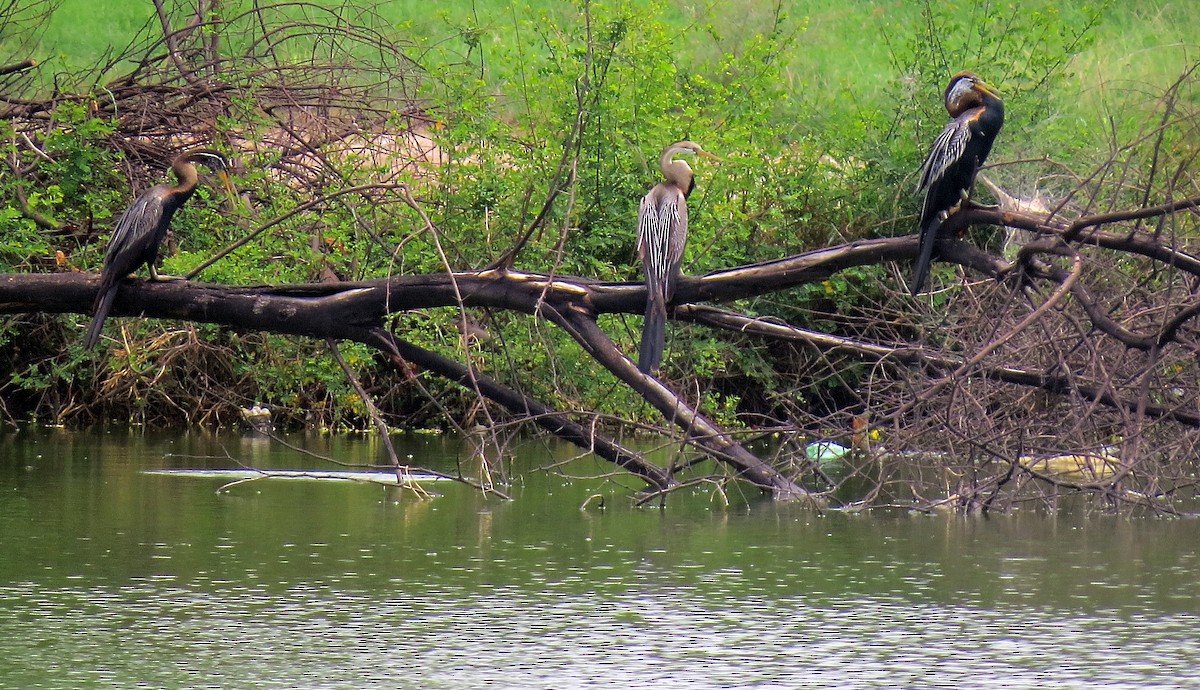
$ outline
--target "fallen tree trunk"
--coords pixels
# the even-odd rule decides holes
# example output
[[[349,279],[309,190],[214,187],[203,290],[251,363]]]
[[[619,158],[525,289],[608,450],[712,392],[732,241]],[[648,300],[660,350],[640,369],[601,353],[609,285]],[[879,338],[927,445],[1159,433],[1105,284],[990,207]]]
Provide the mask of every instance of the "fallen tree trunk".
[[[382,351],[398,366],[413,363],[457,383],[642,478],[656,492],[678,485],[671,472],[528,396],[511,389],[465,364],[413,345],[386,327],[391,314],[438,307],[500,309],[532,315],[555,323],[577,341],[584,351],[681,429],[687,441],[744,479],[781,498],[815,497],[776,465],[757,457],[658,379],[643,374],[596,323],[600,314],[643,314],[646,294],[643,284],[603,282],[582,277],[493,269],[391,277],[372,280],[272,286],[233,286],[183,281],[150,282],[134,279],[124,283],[111,313],[218,324],[239,330],[361,342]],[[1197,303],[1180,304],[1153,329],[1137,331],[1110,318],[1084,285],[1077,242],[1138,255],[1200,277],[1200,259],[1144,234],[1125,236],[1100,230],[1106,224],[1146,215],[1144,210],[1082,218],[1070,223],[1026,214],[971,208],[947,220],[947,227],[995,223],[1038,230],[1045,238],[1026,245],[1018,265],[951,237],[939,240],[938,256],[991,278],[1021,274],[1013,289],[1032,296],[1035,283],[1055,286],[1057,296],[1036,310],[1014,330],[999,334],[971,359],[928,350],[922,345],[905,348],[819,334],[775,321],[766,322],[738,312],[697,307],[697,301],[728,302],[822,281],[846,269],[909,259],[916,253],[914,236],[857,241],[768,262],[680,278],[670,317],[778,341],[804,341],[822,349],[837,349],[943,376],[920,395],[882,418],[894,423],[943,386],[965,378],[989,379],[1061,394],[1070,393],[1137,417],[1166,418],[1195,427],[1200,419],[1181,407],[1125,397],[1102,385],[1084,385],[1056,371],[985,365],[983,360],[1069,294],[1092,320],[1092,328],[1131,348],[1158,351],[1173,343],[1191,343],[1190,323],[1200,311]],[[98,276],[81,273],[0,275],[0,313],[86,313],[98,285]],[[1153,208],[1160,215],[1197,207],[1199,198]],[[1069,272],[1043,259],[1072,256],[1075,268]]]
[[[545,406],[454,361],[405,342],[384,328],[385,317],[398,311],[436,307],[491,307],[544,315],[567,330],[592,355],[684,431],[693,442],[742,477],[784,499],[807,497],[809,492],[752,454],[655,378],[642,374],[594,323],[598,310],[638,312],[644,309],[645,289],[641,284],[605,284],[572,277],[549,277],[521,272],[490,270],[437,275],[396,277],[371,281],[302,285],[236,287],[178,281],[151,282],[132,279],[123,285],[110,315],[133,315],[219,324],[241,330],[259,330],[306,337],[354,340],[430,369],[501,404],[509,410],[645,479],[655,490],[669,489],[674,481],[666,471]],[[0,312],[85,313],[98,285],[98,277],[82,273],[0,275]],[[728,282],[739,278],[709,278],[707,286],[704,279],[687,279],[683,294],[729,289]],[[750,289],[760,289],[760,276]]]

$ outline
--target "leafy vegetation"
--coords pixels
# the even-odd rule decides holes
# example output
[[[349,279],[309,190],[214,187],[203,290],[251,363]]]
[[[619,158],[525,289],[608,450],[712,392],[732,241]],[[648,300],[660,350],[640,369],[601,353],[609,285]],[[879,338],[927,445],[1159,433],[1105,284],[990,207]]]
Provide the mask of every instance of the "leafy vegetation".
[[[640,196],[657,178],[657,154],[669,141],[693,137],[725,162],[700,162],[685,272],[696,273],[774,258],[847,240],[911,232],[915,169],[945,119],[939,97],[949,73],[973,68],[1005,95],[1011,114],[994,156],[998,161],[1055,156],[1059,165],[1098,154],[1095,94],[1111,86],[1112,55],[1140,48],[1139,22],[1172,36],[1200,11],[1176,5],[1148,18],[1144,7],[1054,3],[879,3],[861,8],[814,0],[787,7],[736,1],[705,11],[616,0],[563,4],[451,3],[434,15],[413,3],[391,3],[370,19],[379,30],[400,34],[419,69],[419,86],[390,104],[389,127],[410,129],[436,148],[437,157],[406,166],[346,147],[324,152],[300,173],[275,143],[281,119],[261,107],[267,85],[238,72],[221,76],[237,92],[204,135],[238,156],[244,208],[230,210],[203,191],[178,215],[163,272],[188,275],[232,242],[278,218],[262,235],[201,272],[199,279],[221,283],[300,282],[486,267],[530,230],[532,239],[515,260],[518,269],[637,281],[633,221]],[[364,426],[362,405],[321,344],[122,319],[118,346],[104,359],[85,356],[75,344],[84,320],[66,315],[53,322],[10,320],[2,331],[7,415],[62,419],[105,417],[227,420],[242,405],[260,403],[291,411],[294,422]],[[0,225],[3,271],[99,269],[108,230],[135,190],[163,177],[162,166],[131,158],[121,117],[91,104],[107,97],[98,89],[56,103],[32,148],[15,135],[12,122],[0,124],[4,156],[34,172],[0,177]],[[543,401],[616,414],[647,407],[558,330],[510,314],[471,313],[481,337],[467,338],[457,309],[407,314],[394,325],[415,344],[467,357],[476,367]],[[745,338],[671,324],[665,374],[734,426],[796,403],[832,406],[868,372],[851,359],[837,364],[841,376],[781,395],[780,379],[804,372],[814,356],[803,351],[765,352]],[[841,271],[827,282],[742,305],[747,311],[815,328],[869,332],[873,324],[857,317],[883,300],[879,285],[897,280],[883,267]],[[67,70],[84,86],[106,79],[81,68],[117,42],[110,33],[68,31],[79,9],[66,2],[42,35],[42,46],[57,46],[44,72]],[[424,425],[436,416],[408,381],[351,347],[348,355],[390,413]],[[640,320],[631,317],[602,324],[627,352],[635,352]],[[1181,69],[1166,49],[1137,74],[1167,84]],[[1020,189],[1043,169],[1002,165],[993,173],[1005,186]],[[145,5],[113,3],[125,31],[142,26]],[[434,390],[461,419],[470,418],[473,397]],[[250,45],[247,31],[230,18],[229,45]],[[303,56],[304,37],[276,55]],[[392,188],[338,196],[343,189],[372,185]],[[408,155],[409,139],[390,151]]]

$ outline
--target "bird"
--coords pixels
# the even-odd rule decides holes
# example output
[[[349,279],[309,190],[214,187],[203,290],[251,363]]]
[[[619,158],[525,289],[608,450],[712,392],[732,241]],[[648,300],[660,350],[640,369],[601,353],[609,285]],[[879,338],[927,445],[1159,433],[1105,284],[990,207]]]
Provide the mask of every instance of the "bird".
[[[145,263],[153,280],[160,280],[155,267],[159,250],[174,214],[195,192],[199,178],[195,164],[201,164],[218,174],[232,200],[236,195],[228,176],[229,162],[221,153],[207,149],[194,149],[180,154],[171,161],[171,169],[179,180],[179,185],[158,184],[143,192],[119,218],[106,251],[99,289],[93,307],[93,317],[84,342],[84,348],[90,350],[98,342],[105,319],[110,311],[122,281]]]
[[[716,156],[703,150],[699,144],[685,140],[668,145],[661,155],[659,164],[664,180],[655,185],[642,199],[638,212],[637,241],[638,253],[643,265],[647,295],[647,302],[638,363],[639,370],[648,374],[655,372],[661,364],[665,343],[666,305],[672,300],[685,248],[688,228],[687,198],[695,187],[695,176],[686,161],[673,159],[677,155],[696,155],[718,160]]]
[[[919,253],[909,290],[914,296],[921,291],[928,277],[934,247],[941,225],[955,207],[968,201],[977,174],[989,154],[1004,121],[1004,106],[999,94],[971,72],[960,72],[952,77],[944,93],[944,104],[952,119],[936,139],[920,171],[920,183],[917,191],[925,194],[919,225]]]

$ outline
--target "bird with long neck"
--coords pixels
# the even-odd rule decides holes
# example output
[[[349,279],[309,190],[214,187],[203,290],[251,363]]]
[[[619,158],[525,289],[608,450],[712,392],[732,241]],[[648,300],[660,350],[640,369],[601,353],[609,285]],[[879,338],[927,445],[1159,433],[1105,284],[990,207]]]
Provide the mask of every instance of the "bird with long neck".
[[[960,72],[952,77],[944,93],[944,104],[952,119],[936,139],[922,167],[918,192],[926,191],[919,224],[919,250],[910,289],[914,295],[920,292],[928,277],[934,248],[941,225],[955,207],[968,202],[978,172],[988,155],[1004,121],[1004,105],[998,94],[971,72]]]
[[[673,298],[687,239],[688,219],[686,200],[695,187],[694,174],[686,161],[673,159],[677,155],[696,155],[719,160],[692,141],[683,140],[670,145],[662,153],[659,164],[664,180],[653,187],[641,201],[638,216],[638,252],[643,264],[647,293],[647,302],[638,365],[643,373],[653,373],[661,364],[665,343],[666,306]]]
[[[199,182],[199,176],[195,163],[203,164],[218,174],[232,200],[236,196],[228,177],[228,162],[220,153],[206,149],[197,149],[180,154],[172,160],[171,169],[179,180],[178,185],[159,184],[143,192],[118,220],[106,252],[99,289],[93,306],[93,317],[83,346],[89,350],[98,342],[105,319],[110,311],[122,281],[144,264],[148,266],[151,280],[160,280],[155,267],[161,244],[166,235],[174,213],[194,194]]]

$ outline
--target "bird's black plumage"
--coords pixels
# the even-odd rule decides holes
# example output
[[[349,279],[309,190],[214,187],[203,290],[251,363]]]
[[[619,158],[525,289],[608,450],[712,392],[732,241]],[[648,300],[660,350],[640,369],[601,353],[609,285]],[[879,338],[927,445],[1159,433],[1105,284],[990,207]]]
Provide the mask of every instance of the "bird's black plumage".
[[[999,95],[972,73],[962,72],[952,77],[944,95],[945,106],[952,118],[935,141],[921,170],[921,180],[918,191],[925,190],[925,196],[919,225],[920,239],[919,252],[910,289],[914,295],[920,292],[928,278],[934,246],[943,220],[954,208],[969,197],[977,174],[990,152],[996,137],[1003,125],[1004,107]]]
[[[104,322],[112,306],[122,281],[144,264],[148,266],[152,277],[157,278],[154,266],[161,243],[165,237],[174,213],[194,194],[198,181],[198,174],[193,163],[204,164],[219,174],[232,195],[226,174],[228,165],[224,157],[213,151],[201,149],[183,153],[173,160],[171,168],[179,179],[179,184],[175,186],[164,184],[157,185],[143,192],[122,215],[118,220],[107,249],[101,276],[101,284],[94,303],[93,316],[84,344],[85,349],[91,349],[98,342]]]

